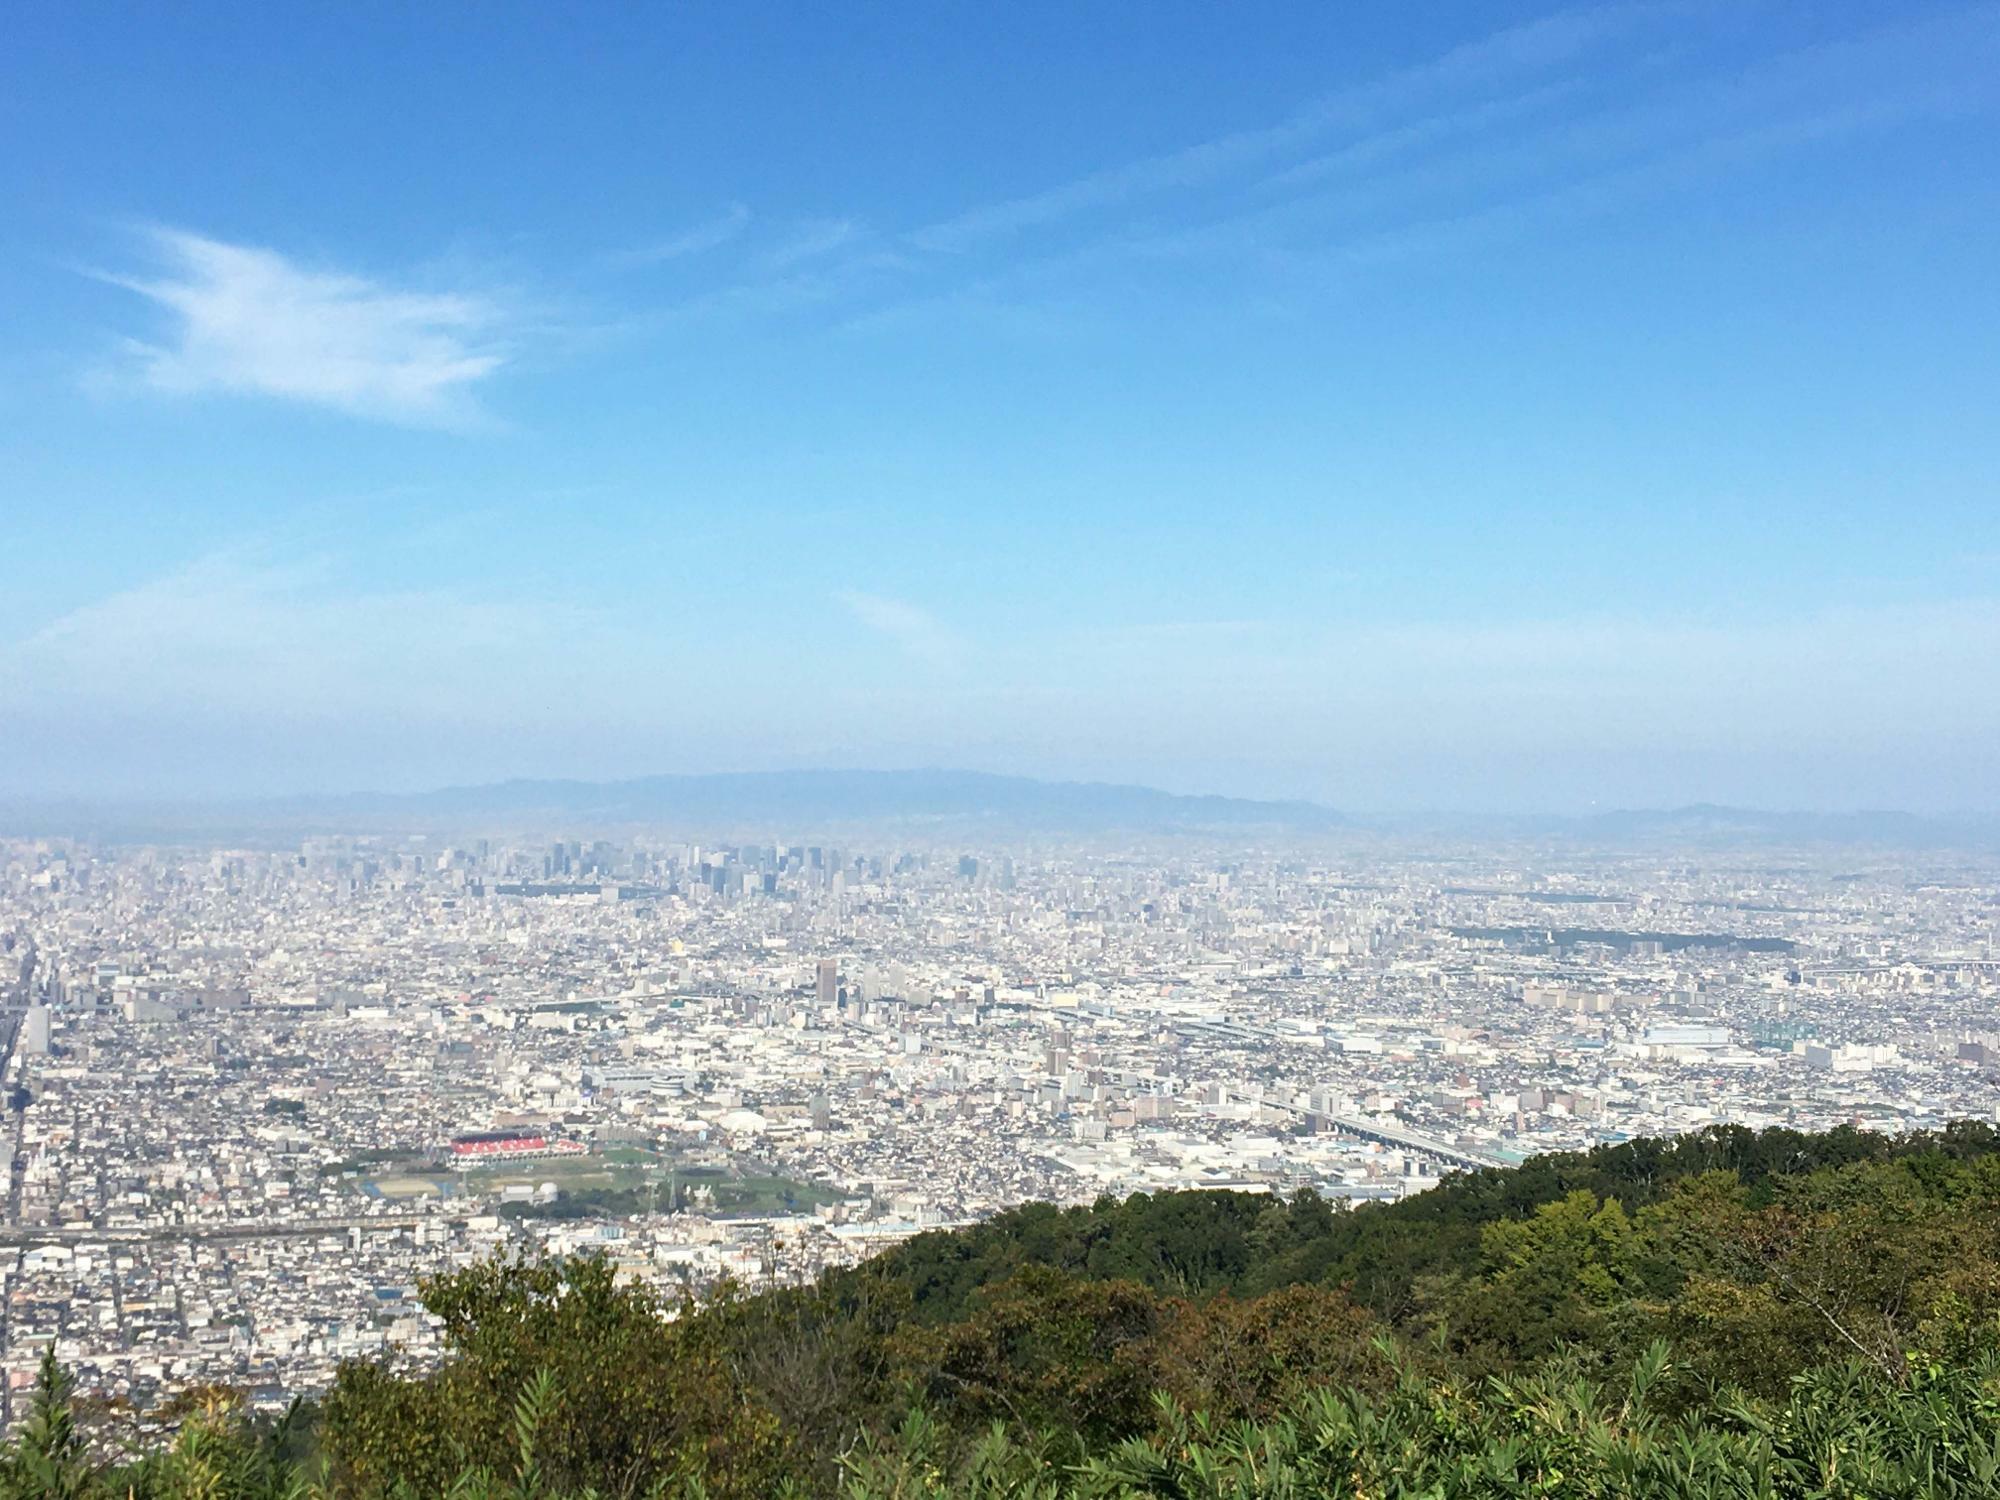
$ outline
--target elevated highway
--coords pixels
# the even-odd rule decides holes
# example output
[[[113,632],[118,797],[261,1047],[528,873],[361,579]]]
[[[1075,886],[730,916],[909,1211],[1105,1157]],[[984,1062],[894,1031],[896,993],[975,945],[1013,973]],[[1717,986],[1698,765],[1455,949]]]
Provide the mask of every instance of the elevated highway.
[[[1455,1169],[1471,1171],[1492,1168],[1506,1168],[1515,1164],[1497,1156],[1464,1148],[1400,1124],[1379,1119],[1314,1110],[1288,1105],[1268,1105],[1334,1133],[1406,1151]]]

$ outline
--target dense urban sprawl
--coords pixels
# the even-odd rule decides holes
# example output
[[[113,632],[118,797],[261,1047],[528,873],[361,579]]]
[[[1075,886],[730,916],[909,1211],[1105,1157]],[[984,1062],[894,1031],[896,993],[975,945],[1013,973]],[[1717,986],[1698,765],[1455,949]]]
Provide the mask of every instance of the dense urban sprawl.
[[[33,840],[0,845],[0,986],[4,986],[6,1194],[0,1233],[0,1341],[11,1415],[47,1347],[97,1396],[142,1407],[193,1383],[226,1382],[269,1398],[324,1387],[344,1358],[434,1359],[436,1332],[415,1299],[416,1278],[505,1250],[602,1250],[629,1275],[672,1287],[802,1278],[934,1226],[967,1222],[1029,1198],[1073,1202],[1168,1187],[1314,1188],[1333,1201],[1401,1197],[1450,1171],[1719,1122],[1903,1130],[1995,1115],[2000,1099],[2000,871],[1974,857],[1861,851],[1587,854],[1553,848],[1422,849],[1363,843],[1254,852],[1186,837],[967,847],[699,846],[640,838],[556,841],[320,837],[283,849],[220,850]]]

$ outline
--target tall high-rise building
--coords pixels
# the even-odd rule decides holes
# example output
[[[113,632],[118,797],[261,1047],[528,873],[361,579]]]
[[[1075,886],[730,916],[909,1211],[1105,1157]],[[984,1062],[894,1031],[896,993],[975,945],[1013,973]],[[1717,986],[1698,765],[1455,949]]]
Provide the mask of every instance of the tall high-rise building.
[[[21,1049],[24,1055],[46,1055],[50,1049],[51,1012],[48,1006],[37,1004],[28,1007],[24,1013],[20,1036]]]
[[[834,1007],[838,1000],[838,961],[833,958],[822,958],[817,964],[817,1000],[822,1009]]]

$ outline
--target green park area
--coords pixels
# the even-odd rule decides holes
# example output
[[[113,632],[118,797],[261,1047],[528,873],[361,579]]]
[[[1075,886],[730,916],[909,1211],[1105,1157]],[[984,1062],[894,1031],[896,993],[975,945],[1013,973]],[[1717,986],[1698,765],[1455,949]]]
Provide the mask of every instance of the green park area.
[[[578,1156],[489,1163],[458,1169],[429,1161],[383,1161],[363,1176],[363,1188],[373,1196],[401,1201],[436,1193],[488,1204],[511,1187],[537,1188],[552,1183],[558,1191],[554,1202],[511,1202],[498,1207],[508,1217],[573,1219],[626,1216],[678,1208],[725,1216],[748,1216],[802,1212],[842,1199],[842,1193],[825,1185],[793,1180],[745,1159],[722,1164],[680,1160],[642,1145],[624,1144]]]
[[[394,1201],[405,1201],[418,1198],[439,1196],[443,1190],[440,1181],[434,1177],[408,1174],[386,1174],[372,1179],[372,1186],[377,1196]]]

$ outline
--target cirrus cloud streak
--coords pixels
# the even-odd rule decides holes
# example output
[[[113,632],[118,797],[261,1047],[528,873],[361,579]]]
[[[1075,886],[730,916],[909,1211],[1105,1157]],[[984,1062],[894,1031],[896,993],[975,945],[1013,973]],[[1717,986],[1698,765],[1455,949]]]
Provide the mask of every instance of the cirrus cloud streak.
[[[306,267],[272,249],[236,244],[179,229],[159,228],[146,233],[157,264],[148,274],[95,272],[98,278],[139,294],[169,316],[169,327],[158,341],[128,340],[108,382],[175,396],[222,394],[266,397],[409,426],[458,429],[483,425],[487,419],[472,390],[504,365],[501,309],[488,297],[464,292],[404,289],[348,272]]]

